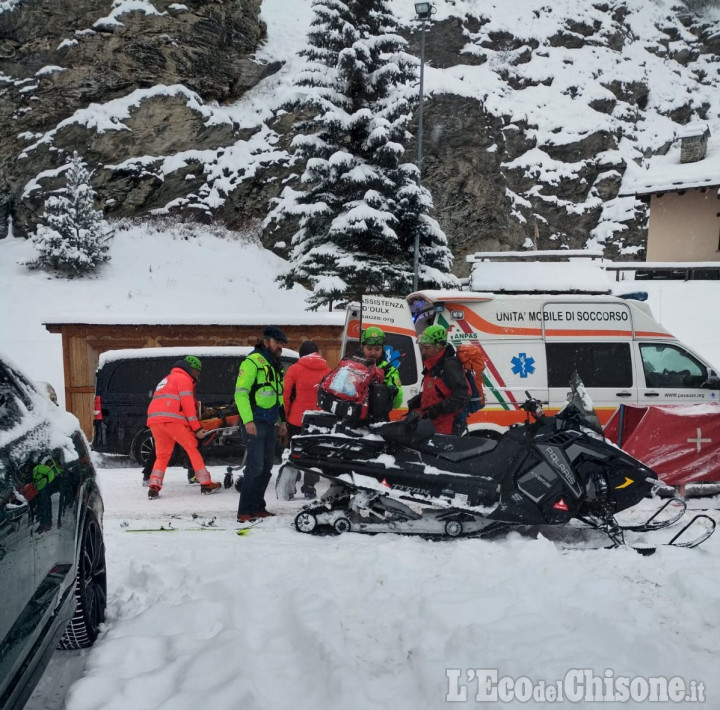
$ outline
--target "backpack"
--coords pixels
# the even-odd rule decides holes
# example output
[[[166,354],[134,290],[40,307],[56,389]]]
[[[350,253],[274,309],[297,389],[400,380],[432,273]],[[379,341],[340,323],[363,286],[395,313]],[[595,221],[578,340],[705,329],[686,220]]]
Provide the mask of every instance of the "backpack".
[[[341,360],[335,369],[328,373],[318,386],[318,396],[317,403],[320,408],[354,424],[367,419],[370,400],[371,384],[385,382],[383,373],[372,361],[359,357],[353,356]]]
[[[469,413],[474,413],[485,407],[485,398],[483,388],[483,379],[482,374],[486,364],[487,360],[482,348],[468,343],[464,343],[457,347],[456,354],[463,367],[471,393],[471,398],[466,410]]]

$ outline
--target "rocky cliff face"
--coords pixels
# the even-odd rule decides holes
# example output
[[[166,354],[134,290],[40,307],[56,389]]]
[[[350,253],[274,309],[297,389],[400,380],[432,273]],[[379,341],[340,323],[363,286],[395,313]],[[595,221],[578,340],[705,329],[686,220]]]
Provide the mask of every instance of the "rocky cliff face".
[[[676,130],[691,120],[719,121],[720,14],[714,2],[671,3],[667,1],[613,0],[590,2],[523,3],[513,9],[466,0],[446,3],[428,28],[423,179],[434,195],[437,216],[456,256],[456,273],[465,275],[464,255],[478,250],[603,246],[613,259],[643,249],[646,206],[635,199],[616,197],[627,164],[667,150]],[[292,80],[291,62],[283,68],[272,56],[255,57],[267,35],[260,17],[261,0],[159,0],[132,4],[117,0],[0,0],[0,123],[4,139],[0,147],[0,236],[11,211],[17,234],[32,229],[45,194],[59,183],[58,169],[76,149],[95,171],[93,182],[108,217],[171,214],[239,226],[265,217],[269,201],[297,173],[288,156],[293,116],[282,110],[281,88]],[[264,93],[278,95],[261,106],[247,91],[263,81]],[[410,49],[418,54],[419,31],[408,23]],[[268,247],[284,237],[266,234]],[[409,146],[408,159],[413,161],[415,146]]]
[[[96,171],[95,181],[104,207],[109,214],[141,214],[187,193],[190,182],[182,170],[171,170],[166,181],[149,156],[171,156],[187,151],[216,150],[235,141],[237,128],[230,119],[213,121],[204,105],[235,100],[278,67],[252,61],[250,56],[265,36],[266,28],[259,18],[261,0],[187,0],[182,4],[162,0],[132,5],[143,10],[123,11],[123,4],[101,0],[75,0],[61,3],[54,0],[0,1],[0,124],[4,138],[0,148],[0,191],[16,212],[16,229],[32,228],[40,192],[53,187],[53,172],[75,148]],[[37,187],[23,196],[29,184]]]

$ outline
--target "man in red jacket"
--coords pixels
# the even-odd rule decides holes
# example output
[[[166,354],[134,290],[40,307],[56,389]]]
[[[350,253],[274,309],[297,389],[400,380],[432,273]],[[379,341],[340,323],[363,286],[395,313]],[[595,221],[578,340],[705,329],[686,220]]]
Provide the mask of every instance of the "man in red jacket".
[[[439,325],[430,325],[417,337],[424,367],[421,393],[410,399],[407,404],[409,411],[418,410],[423,417],[430,418],[437,432],[443,434],[452,434],[456,417],[462,413],[470,399],[470,388],[461,363],[456,356],[454,348],[447,340],[447,330]]]
[[[299,351],[300,359],[289,367],[285,375],[283,397],[289,434],[290,438],[300,433],[304,411],[317,409],[317,395],[319,383],[330,371],[326,361],[319,353],[317,345],[311,341],[304,341],[300,346]],[[315,485],[319,479],[319,475],[307,472],[301,490],[307,499],[312,499],[316,497]]]
[[[210,493],[219,489],[222,485],[211,480],[211,476],[198,449],[198,439],[202,439],[207,433],[202,429],[197,416],[197,406],[195,398],[195,383],[199,377],[202,366],[201,361],[196,356],[189,356],[175,362],[169,375],[158,384],[148,408],[147,423],[151,430],[155,442],[156,460],[149,481],[148,499],[156,499],[162,487],[164,475],[176,442],[184,449],[195,472],[195,478],[201,484],[201,493]]]

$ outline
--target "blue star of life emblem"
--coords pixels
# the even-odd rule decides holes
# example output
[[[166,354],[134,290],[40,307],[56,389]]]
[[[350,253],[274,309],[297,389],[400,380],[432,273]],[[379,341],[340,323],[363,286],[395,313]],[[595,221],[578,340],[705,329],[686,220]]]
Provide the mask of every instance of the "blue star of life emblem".
[[[526,355],[526,353],[520,353],[511,359],[512,368],[512,372],[522,378],[526,378],[535,372],[535,359]]]

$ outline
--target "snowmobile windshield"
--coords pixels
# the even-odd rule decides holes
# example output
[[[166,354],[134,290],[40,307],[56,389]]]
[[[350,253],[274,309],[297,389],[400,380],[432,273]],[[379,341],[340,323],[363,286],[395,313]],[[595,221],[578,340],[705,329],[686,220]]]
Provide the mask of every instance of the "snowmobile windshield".
[[[604,433],[598,416],[595,410],[593,402],[577,372],[574,372],[570,381],[571,393],[568,399],[568,404],[558,413],[558,417],[562,419],[575,419],[579,424],[604,438]]]

